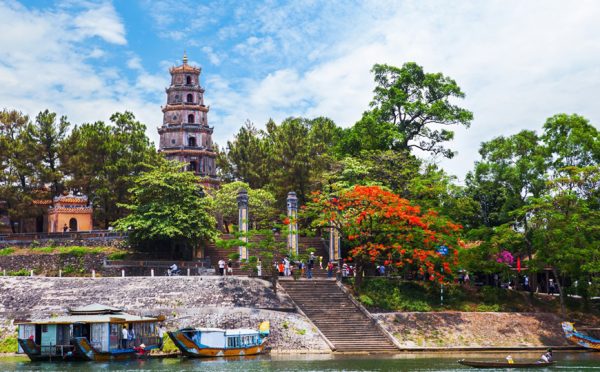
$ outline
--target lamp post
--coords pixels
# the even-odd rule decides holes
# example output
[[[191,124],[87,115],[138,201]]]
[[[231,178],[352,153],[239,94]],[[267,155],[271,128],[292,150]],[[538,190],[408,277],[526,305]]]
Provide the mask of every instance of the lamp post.
[[[287,212],[288,218],[290,222],[288,226],[288,249],[290,254],[294,252],[297,257],[298,253],[298,226],[297,221],[298,199],[295,192],[292,191],[288,193],[287,202]]]
[[[340,235],[338,230],[335,226],[333,221],[330,221],[329,242],[329,260],[335,262],[340,261]],[[336,199],[334,195],[331,200],[332,204],[336,204]]]
[[[237,200],[239,213],[238,217],[238,221],[239,231],[242,234],[241,239],[244,243],[248,242],[247,232],[248,234],[248,194],[246,190],[241,187],[238,191]],[[239,250],[240,260],[244,260],[248,258],[248,251],[246,245],[240,245]]]

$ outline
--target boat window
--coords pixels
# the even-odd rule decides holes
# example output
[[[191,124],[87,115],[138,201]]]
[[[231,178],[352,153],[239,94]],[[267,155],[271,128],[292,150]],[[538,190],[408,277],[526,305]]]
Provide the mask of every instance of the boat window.
[[[46,324],[42,325],[42,331],[43,333],[47,333],[48,331],[48,326],[49,325]]]

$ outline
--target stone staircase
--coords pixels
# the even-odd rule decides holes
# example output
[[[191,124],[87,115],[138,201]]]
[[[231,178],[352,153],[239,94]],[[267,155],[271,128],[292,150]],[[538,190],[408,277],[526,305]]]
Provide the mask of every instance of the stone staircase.
[[[363,313],[337,284],[335,280],[280,280],[280,284],[296,304],[334,346],[336,352],[393,353],[398,352],[397,348],[369,317]]]

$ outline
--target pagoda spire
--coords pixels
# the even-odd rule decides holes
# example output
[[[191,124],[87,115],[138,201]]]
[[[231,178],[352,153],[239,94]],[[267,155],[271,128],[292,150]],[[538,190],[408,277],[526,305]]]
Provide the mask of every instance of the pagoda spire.
[[[183,58],[182,60],[184,65],[187,65],[188,61],[187,55],[185,49],[184,51]]]

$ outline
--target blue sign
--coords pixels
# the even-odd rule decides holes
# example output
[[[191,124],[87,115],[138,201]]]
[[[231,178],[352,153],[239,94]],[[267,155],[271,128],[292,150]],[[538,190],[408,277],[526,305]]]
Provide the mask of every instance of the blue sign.
[[[441,254],[442,255],[447,255],[448,253],[448,247],[446,246],[440,246],[437,251],[437,253]]]

